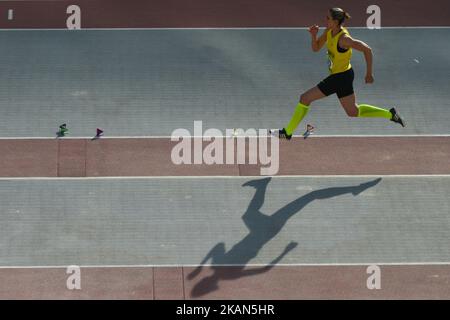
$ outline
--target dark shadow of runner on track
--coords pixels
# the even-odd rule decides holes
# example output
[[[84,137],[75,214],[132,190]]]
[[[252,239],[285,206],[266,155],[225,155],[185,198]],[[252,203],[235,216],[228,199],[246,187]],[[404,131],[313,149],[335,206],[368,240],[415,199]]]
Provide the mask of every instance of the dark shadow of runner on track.
[[[296,247],[297,243],[293,242],[289,243],[281,253],[271,263],[266,266],[257,268],[245,269],[247,263],[258,255],[263,246],[278,234],[289,219],[312,201],[332,198],[338,196],[350,193],[355,196],[369,188],[374,186],[380,182],[381,178],[354,186],[338,187],[327,188],[313,191],[289,203],[270,216],[263,214],[260,210],[264,203],[266,190],[271,177],[262,179],[249,181],[242,185],[256,188],[255,194],[242,218],[247,227],[250,231],[248,235],[236,244],[227,252],[224,243],[222,242],[213,247],[197,268],[188,275],[187,279],[192,280],[200,273],[204,264],[211,258],[211,267],[213,274],[202,279],[193,288],[191,293],[193,297],[199,297],[218,289],[218,283],[222,280],[230,280],[262,273],[266,272],[273,268],[283,257]],[[232,265],[231,267],[225,268],[219,266],[222,265]]]

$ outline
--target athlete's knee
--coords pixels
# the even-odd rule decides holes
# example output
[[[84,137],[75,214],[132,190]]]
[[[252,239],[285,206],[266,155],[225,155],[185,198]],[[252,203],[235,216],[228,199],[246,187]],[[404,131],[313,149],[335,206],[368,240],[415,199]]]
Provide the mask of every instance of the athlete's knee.
[[[309,94],[304,93],[300,95],[300,97],[299,102],[305,105],[309,106],[312,101],[312,99],[307,95]]]
[[[348,116],[351,117],[358,117],[359,113],[358,107],[356,105],[352,108],[346,108],[345,110]]]

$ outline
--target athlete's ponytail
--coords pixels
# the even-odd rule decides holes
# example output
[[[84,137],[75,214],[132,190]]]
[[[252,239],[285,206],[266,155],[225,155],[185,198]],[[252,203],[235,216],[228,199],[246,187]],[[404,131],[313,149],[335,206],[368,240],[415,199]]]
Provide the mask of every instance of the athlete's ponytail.
[[[351,17],[348,12],[345,12],[344,10],[344,16],[345,20],[347,20],[351,18]]]
[[[330,11],[330,15],[333,20],[337,20],[340,26],[345,20],[347,20],[351,18],[351,17],[349,14],[342,9],[340,8],[332,8],[328,11]]]

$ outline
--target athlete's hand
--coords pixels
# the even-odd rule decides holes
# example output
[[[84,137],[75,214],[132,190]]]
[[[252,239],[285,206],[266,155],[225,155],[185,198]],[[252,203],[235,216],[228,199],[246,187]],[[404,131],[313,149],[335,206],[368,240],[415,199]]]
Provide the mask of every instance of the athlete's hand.
[[[374,80],[373,75],[369,74],[368,73],[365,77],[365,82],[366,84],[370,84],[374,82]]]
[[[317,25],[313,25],[309,27],[309,31],[313,37],[316,37],[319,30],[319,26]]]

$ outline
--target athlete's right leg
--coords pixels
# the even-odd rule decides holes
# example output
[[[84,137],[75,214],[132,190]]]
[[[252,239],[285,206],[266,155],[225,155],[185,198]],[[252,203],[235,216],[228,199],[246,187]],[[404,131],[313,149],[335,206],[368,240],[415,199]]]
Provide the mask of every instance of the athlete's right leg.
[[[290,139],[290,138],[301,121],[306,115],[309,110],[309,106],[312,102],[320,99],[327,96],[316,86],[301,94],[298,105],[296,107],[290,121],[284,129],[282,129],[281,134],[284,131],[286,138]],[[279,136],[282,137],[284,136]]]
[[[312,88],[303,93],[300,97],[300,98],[299,102],[305,105],[309,106],[312,102],[320,99],[326,96],[317,86],[316,86]]]

